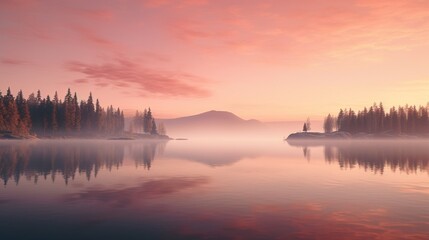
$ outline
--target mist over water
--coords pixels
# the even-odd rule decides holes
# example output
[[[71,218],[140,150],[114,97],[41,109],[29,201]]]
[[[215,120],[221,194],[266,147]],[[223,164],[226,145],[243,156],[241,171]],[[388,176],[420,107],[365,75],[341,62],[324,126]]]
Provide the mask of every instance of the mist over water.
[[[0,177],[3,183],[0,193],[0,228],[5,239],[19,238],[32,239],[42,236],[46,239],[71,239],[76,237],[66,233],[79,232],[79,239],[101,238],[154,239],[263,239],[271,238],[290,239],[314,239],[315,235],[322,239],[429,239],[429,180],[429,154],[428,141],[371,141],[283,142],[281,137],[261,140],[249,139],[200,140],[174,141],[44,140],[26,141],[0,141]]]
[[[173,138],[186,138],[192,140],[208,142],[206,141],[217,141],[221,142],[226,140],[241,141],[270,141],[281,140],[289,135],[289,134],[302,131],[303,126],[303,122],[299,121],[291,121],[289,122],[261,122],[257,124],[244,125],[240,124],[236,125],[232,124],[228,125],[204,124],[199,124],[196,126],[191,125],[189,126],[171,125],[165,123],[168,135]],[[312,121],[312,131],[321,131],[323,122],[319,121]]]

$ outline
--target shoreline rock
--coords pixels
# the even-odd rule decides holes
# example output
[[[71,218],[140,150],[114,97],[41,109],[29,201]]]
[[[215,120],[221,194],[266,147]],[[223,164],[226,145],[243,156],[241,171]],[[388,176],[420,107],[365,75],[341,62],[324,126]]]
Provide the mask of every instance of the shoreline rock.
[[[351,133],[340,131],[330,133],[312,132],[298,132],[290,134],[285,140],[288,141],[314,140],[351,140],[349,139],[358,140],[374,140],[379,139],[383,140],[396,139],[427,139],[429,136],[427,135],[401,135],[389,133],[389,132],[373,134],[360,132],[360,133],[351,134]]]
[[[285,140],[289,141],[290,140],[327,140],[329,139],[336,140],[351,139],[352,137],[351,133],[345,132],[334,132],[330,133],[310,132],[296,132],[298,133],[293,133],[288,136]]]

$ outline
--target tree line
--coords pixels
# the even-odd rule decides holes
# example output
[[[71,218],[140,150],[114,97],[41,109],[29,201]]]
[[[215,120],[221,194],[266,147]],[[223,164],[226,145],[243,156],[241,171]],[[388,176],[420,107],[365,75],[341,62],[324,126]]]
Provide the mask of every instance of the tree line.
[[[158,127],[155,120],[155,119],[152,114],[150,107],[148,109],[144,109],[143,113],[139,111],[136,111],[136,113],[130,125],[130,127],[129,131],[132,132],[151,134],[153,135],[155,134],[166,135],[166,131],[164,126],[161,122]]]
[[[385,110],[382,103],[378,104],[378,105],[374,103],[374,105],[357,112],[351,109],[341,109],[336,117],[334,117],[329,114],[324,121],[324,128],[325,132],[331,132],[335,129],[339,131],[344,131],[352,134],[361,132],[374,134],[381,133],[402,134],[417,135],[429,133],[429,120],[428,107],[420,106],[419,107],[406,105],[406,106],[393,107],[386,111]]]
[[[31,93],[28,98],[24,98],[22,90],[20,90],[15,98],[12,94],[9,87],[4,97],[0,90],[0,132],[8,132],[18,135],[27,135],[31,134],[42,135],[75,135],[84,133],[89,134],[115,134],[122,133],[124,129],[124,114],[119,108],[115,109],[111,106],[105,108],[101,107],[98,98],[94,103],[93,98],[91,93],[86,101],[83,100],[79,101],[76,93],[72,94],[69,88],[64,100],[60,100],[56,91],[52,100],[48,94],[46,98],[42,98],[40,90],[35,94]]]

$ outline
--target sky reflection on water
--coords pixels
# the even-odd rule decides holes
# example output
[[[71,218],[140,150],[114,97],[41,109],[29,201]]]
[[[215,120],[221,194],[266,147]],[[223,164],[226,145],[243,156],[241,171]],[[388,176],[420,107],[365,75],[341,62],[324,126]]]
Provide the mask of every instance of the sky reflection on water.
[[[274,142],[185,142],[88,141],[36,141],[24,142],[0,141],[0,176],[4,184],[0,194],[0,229],[4,237],[35,239],[42,235],[47,239],[74,238],[79,234],[79,238],[176,239],[405,239],[429,239],[429,194],[428,173],[429,150],[426,142],[354,142],[321,144],[316,142],[311,144]]]

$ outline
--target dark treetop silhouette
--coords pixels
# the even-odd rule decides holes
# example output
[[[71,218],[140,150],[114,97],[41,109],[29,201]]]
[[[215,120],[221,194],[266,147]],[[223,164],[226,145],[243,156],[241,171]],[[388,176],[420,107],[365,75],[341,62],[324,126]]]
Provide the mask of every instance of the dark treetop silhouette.
[[[340,110],[336,119],[335,119],[329,115],[325,120],[325,132],[331,132],[333,129],[333,125],[335,125],[338,131],[348,132],[352,134],[361,133],[377,134],[408,135],[415,135],[426,136],[429,132],[429,122],[428,107],[420,106],[419,107],[406,105],[404,108],[400,106],[397,108],[393,107],[387,112],[385,112],[382,102],[378,105],[374,103],[374,105],[361,111],[356,112],[351,109]]]
[[[16,97],[13,96],[9,88],[5,96],[0,93],[0,136],[28,136],[34,134],[38,136],[79,136],[83,135],[102,136],[109,136],[122,134],[124,131],[124,114],[119,108],[115,109],[111,106],[104,108],[100,105],[99,100],[94,101],[91,93],[86,101],[78,101],[77,94],[72,94],[69,88],[63,102],[59,99],[56,91],[52,101],[48,94],[46,98],[42,98],[39,89],[36,94],[31,93],[27,99],[24,98],[22,91],[19,91]],[[154,135],[158,134],[157,127],[150,108],[141,118],[133,120],[135,124],[144,126],[144,132]],[[160,129],[165,133],[163,125]]]

